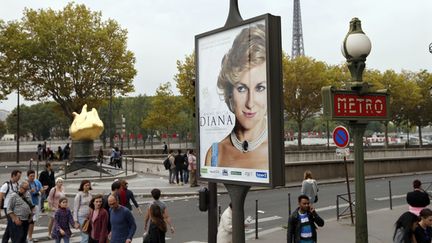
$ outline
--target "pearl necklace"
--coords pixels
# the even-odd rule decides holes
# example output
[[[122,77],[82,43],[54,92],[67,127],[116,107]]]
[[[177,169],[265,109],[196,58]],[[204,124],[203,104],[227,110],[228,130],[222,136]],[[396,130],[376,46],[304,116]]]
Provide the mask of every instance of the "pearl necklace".
[[[244,153],[255,150],[257,148],[267,139],[268,135],[267,127],[265,127],[265,128],[261,133],[256,140],[248,141],[246,140],[242,142],[238,139],[233,130],[230,135],[230,139],[235,148]]]

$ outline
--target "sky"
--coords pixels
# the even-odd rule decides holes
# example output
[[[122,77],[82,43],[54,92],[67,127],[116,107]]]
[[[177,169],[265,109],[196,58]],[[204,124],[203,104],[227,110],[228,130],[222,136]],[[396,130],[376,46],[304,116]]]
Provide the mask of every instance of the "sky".
[[[400,0],[300,0],[305,55],[330,64],[340,64],[346,61],[340,51],[342,41],[348,31],[350,19],[357,16],[362,22],[363,30],[372,42],[372,50],[366,62],[366,67],[381,70],[393,69],[398,72],[402,70],[417,71],[424,68],[432,73],[432,55],[427,48],[432,41],[432,0],[424,0],[404,1]],[[78,0],[74,3],[83,3],[93,11],[101,11],[104,19],[112,18],[128,31],[128,49],[135,53],[137,74],[134,80],[135,92],[128,95],[135,96],[139,94],[153,95],[160,84],[170,81],[174,92],[178,95],[173,78],[177,71],[175,62],[194,52],[194,36],[224,26],[228,14],[229,0]],[[267,13],[281,17],[282,45],[284,51],[291,55],[292,36],[293,0],[238,0],[240,13],[244,20]],[[61,9],[70,1],[56,0],[0,0],[0,18],[6,21],[21,19],[24,8],[38,9],[43,8]],[[0,109],[11,110],[16,107],[16,94],[11,94],[7,100],[0,101]],[[32,104],[21,99],[21,103]]]

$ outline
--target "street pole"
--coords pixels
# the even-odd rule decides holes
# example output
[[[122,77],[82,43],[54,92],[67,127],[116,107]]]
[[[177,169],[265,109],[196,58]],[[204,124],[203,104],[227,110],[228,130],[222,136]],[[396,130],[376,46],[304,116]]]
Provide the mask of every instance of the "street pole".
[[[344,163],[346,179],[347,189],[349,205],[350,212],[351,224],[354,225],[354,220],[353,216],[352,203],[351,193],[350,189],[349,178],[347,164],[346,156],[344,154]]]
[[[109,140],[110,148],[113,148],[113,144],[112,129],[112,95],[113,97],[112,90],[112,83],[111,79],[109,85],[110,89],[110,93],[109,108],[109,117],[108,128]]]
[[[16,162],[19,163],[20,161],[20,143],[19,139],[20,135],[20,98],[19,100],[20,93],[19,89],[19,85],[18,83],[17,92],[17,128],[16,145],[17,145],[16,152]]]
[[[364,243],[368,242],[367,216],[366,205],[365,181],[364,168],[363,136],[367,125],[368,124],[356,121],[351,121],[349,124],[353,133],[354,142],[354,146],[355,186],[355,201],[356,199],[355,208],[355,216],[356,239],[356,243]]]
[[[209,195],[208,216],[208,243],[217,243],[217,237],[218,221],[217,200],[217,183],[213,182],[208,182]]]
[[[225,188],[226,187],[231,199],[232,207],[232,242],[241,243],[245,243],[244,220],[244,203],[248,192],[251,186],[245,186],[229,184],[225,184]]]
[[[329,121],[327,118],[326,122],[327,136],[327,150],[329,150],[330,149],[329,144],[330,137],[329,130]]]

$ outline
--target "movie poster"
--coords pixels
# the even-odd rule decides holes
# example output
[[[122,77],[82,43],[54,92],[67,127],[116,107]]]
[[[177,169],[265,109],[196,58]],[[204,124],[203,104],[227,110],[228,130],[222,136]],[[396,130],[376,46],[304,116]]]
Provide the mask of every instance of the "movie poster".
[[[266,21],[263,19],[224,31],[197,38],[197,61],[199,120],[200,152],[199,156],[200,170],[200,177],[204,178],[269,184],[269,176],[268,117],[268,92],[269,88],[268,75]]]

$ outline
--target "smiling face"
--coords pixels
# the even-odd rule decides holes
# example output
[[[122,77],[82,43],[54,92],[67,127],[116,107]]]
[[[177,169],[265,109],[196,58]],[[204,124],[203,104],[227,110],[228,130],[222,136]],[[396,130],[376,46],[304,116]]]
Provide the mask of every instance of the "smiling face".
[[[267,112],[267,93],[266,70],[266,64],[265,62],[250,69],[242,74],[239,81],[233,84],[232,99],[232,109],[238,122],[244,130],[250,130],[256,127],[261,127]]]

